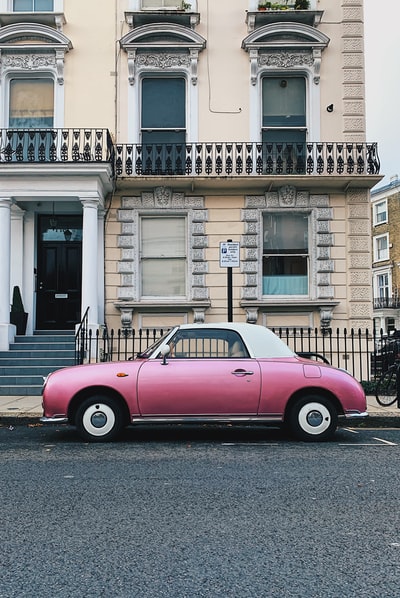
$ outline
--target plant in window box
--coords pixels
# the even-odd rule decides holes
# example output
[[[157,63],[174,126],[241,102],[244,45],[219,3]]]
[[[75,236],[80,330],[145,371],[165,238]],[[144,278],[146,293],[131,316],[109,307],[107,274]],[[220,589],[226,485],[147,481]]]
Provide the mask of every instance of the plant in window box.
[[[180,8],[181,10],[188,11],[191,9],[191,4],[186,2],[182,1]]]
[[[271,9],[271,2],[260,2],[258,6],[258,10],[263,11],[268,10],[266,9]]]
[[[17,335],[25,335],[27,323],[28,315],[24,310],[23,303],[19,287],[14,285],[13,292],[13,297],[11,306],[10,317],[10,323],[15,325],[17,329]]]
[[[309,0],[296,0],[294,8],[296,9],[294,10],[305,10],[309,9],[310,4]]]

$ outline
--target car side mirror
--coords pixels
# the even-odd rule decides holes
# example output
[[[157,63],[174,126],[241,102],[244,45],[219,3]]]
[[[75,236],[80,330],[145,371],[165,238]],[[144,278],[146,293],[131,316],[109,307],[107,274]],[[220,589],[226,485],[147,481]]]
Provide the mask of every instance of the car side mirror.
[[[167,343],[167,345],[165,345],[161,348],[160,352],[163,358],[162,365],[167,365],[167,361],[166,360],[167,356],[170,352],[170,347]]]

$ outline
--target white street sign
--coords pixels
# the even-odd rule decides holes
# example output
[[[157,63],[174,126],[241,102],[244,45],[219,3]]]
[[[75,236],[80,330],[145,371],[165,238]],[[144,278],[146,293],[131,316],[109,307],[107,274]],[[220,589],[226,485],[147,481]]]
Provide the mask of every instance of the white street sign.
[[[231,268],[240,266],[240,243],[228,241],[229,242],[220,242],[220,267],[229,267]]]

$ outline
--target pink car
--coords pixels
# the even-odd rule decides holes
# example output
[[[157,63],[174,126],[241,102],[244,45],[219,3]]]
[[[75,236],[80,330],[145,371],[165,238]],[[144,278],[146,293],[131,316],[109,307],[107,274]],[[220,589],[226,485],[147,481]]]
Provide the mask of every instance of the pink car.
[[[59,370],[49,375],[45,381],[43,391],[44,422],[67,422],[76,426],[81,436],[86,440],[97,442],[114,440],[126,425],[145,423],[255,423],[285,425],[296,438],[308,441],[320,441],[330,439],[335,433],[339,417],[358,418],[367,416],[365,394],[361,386],[349,373],[321,362],[302,358],[292,352],[285,343],[267,328],[250,324],[223,323],[183,325],[174,328],[134,360],[77,366]]]

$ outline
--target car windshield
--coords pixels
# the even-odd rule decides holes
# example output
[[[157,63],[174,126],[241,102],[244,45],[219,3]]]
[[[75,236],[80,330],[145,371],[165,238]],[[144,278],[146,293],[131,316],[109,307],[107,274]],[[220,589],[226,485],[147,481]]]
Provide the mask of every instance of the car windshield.
[[[166,332],[160,338],[143,351],[137,354],[137,358],[149,358],[152,353],[160,346],[171,333],[171,329]]]

